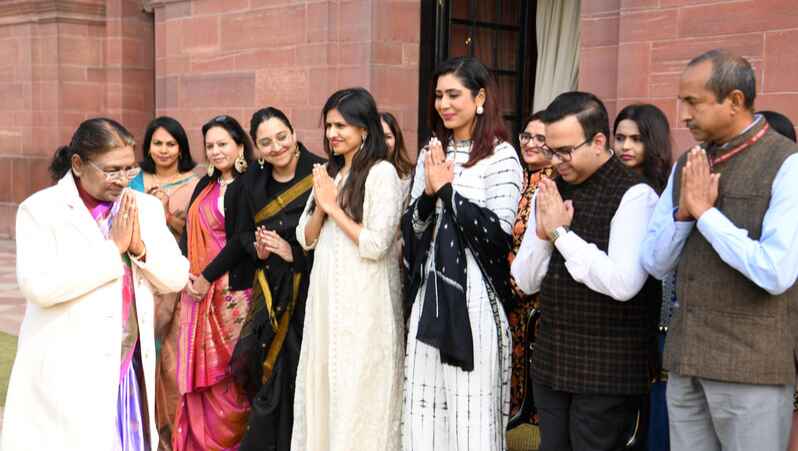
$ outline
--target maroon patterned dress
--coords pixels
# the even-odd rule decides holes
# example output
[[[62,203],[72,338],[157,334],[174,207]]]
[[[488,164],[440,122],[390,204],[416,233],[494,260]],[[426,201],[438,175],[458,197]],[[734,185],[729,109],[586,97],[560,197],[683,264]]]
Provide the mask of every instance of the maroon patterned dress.
[[[511,417],[520,407],[525,395],[526,381],[528,376],[525,372],[524,361],[524,340],[527,315],[532,308],[538,307],[538,295],[526,295],[518,287],[515,281],[511,277],[511,283],[516,298],[514,308],[508,312],[508,321],[510,326],[512,342],[511,407]],[[512,252],[507,256],[511,265],[520,246],[525,232],[529,217],[533,212],[531,207],[532,197],[542,177],[552,178],[555,172],[553,168],[545,168],[528,174],[519,205],[517,217],[513,229],[513,245]],[[532,418],[533,424],[537,424],[537,418]]]

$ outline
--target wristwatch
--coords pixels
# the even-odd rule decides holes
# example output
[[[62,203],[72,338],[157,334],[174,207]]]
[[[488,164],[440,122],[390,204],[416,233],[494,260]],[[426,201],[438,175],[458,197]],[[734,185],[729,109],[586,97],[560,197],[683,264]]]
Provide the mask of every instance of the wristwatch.
[[[558,240],[557,239],[563,236],[568,233],[569,230],[567,226],[559,226],[552,231],[551,236],[551,242],[554,243]]]

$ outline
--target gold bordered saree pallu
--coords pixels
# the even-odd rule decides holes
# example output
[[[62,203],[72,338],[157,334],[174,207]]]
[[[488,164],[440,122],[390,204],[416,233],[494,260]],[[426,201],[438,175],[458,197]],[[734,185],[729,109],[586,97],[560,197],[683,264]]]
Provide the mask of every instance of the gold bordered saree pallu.
[[[252,405],[247,432],[241,444],[240,451],[267,449],[289,450],[293,420],[293,401],[294,387],[301,343],[301,338],[310,267],[310,256],[305,254],[295,241],[294,232],[300,215],[312,188],[312,175],[307,175],[273,198],[255,216],[255,224],[274,230],[292,246],[294,262],[287,262],[277,255],[270,255],[256,271],[253,286],[253,300],[252,307],[233,358],[233,369],[236,379],[251,399]]]

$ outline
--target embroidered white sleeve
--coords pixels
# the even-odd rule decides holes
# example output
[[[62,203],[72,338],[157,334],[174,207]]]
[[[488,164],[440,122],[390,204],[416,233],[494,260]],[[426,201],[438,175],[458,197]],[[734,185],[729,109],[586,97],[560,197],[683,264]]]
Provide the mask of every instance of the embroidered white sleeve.
[[[385,256],[391,248],[395,240],[401,214],[402,202],[402,192],[400,180],[393,165],[387,162],[381,162],[372,167],[367,177],[363,213],[363,226],[358,238],[359,253],[362,258],[377,260]]]

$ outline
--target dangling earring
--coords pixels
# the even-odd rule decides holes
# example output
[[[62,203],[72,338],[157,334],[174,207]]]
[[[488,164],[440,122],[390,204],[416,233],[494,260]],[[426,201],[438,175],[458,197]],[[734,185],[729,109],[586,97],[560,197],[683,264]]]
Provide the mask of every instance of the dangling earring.
[[[265,160],[262,158],[261,158],[256,161],[259,163],[260,170],[264,168]]]
[[[234,163],[235,170],[239,173],[244,173],[247,169],[247,165],[248,167],[246,160],[244,159],[243,152],[242,152],[236,159]]]
[[[208,177],[212,177],[213,176],[215,167],[211,164],[209,164],[207,169],[207,173]]]
[[[359,147],[359,150],[362,150],[364,148],[367,135],[364,135],[363,134],[361,143]]]
[[[478,115],[482,115],[484,113],[484,109],[482,105],[479,105],[476,110],[476,114]]]

